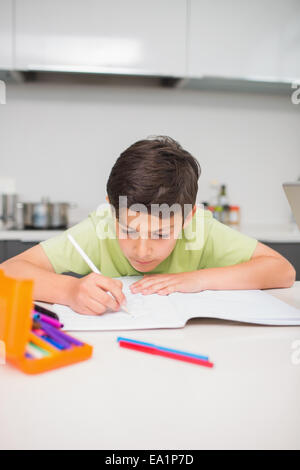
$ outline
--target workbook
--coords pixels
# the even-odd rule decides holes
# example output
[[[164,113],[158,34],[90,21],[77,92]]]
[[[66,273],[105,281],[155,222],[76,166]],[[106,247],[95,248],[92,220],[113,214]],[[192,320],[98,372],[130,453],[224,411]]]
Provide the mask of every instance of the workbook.
[[[241,322],[268,325],[300,325],[300,310],[278,299],[270,294],[260,290],[207,290],[197,293],[173,293],[166,296],[155,294],[144,295],[140,293],[134,294],[130,292],[129,285],[142,278],[139,275],[119,278],[123,283],[123,291],[127,299],[127,307],[130,313],[123,311],[109,311],[100,315],[84,315],[75,312],[67,306],[55,304],[51,307],[58,315],[60,320],[64,325],[64,329],[68,331],[96,331],[148,329],[175,328],[184,327],[189,319],[196,318],[211,318]]]

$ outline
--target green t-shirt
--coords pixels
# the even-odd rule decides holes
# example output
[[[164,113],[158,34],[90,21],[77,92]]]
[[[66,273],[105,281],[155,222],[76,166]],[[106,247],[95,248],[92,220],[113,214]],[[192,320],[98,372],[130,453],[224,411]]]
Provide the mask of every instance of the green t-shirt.
[[[103,204],[101,210],[96,210],[90,213],[87,218],[60,234],[45,241],[40,242],[56,273],[71,272],[86,275],[92,271],[68,239],[66,234],[70,233],[104,276],[115,277],[146,274],[138,271],[132,266],[121,250],[115,231],[114,219],[109,204]],[[257,243],[256,239],[247,236],[215,219],[210,211],[198,207],[188,227],[182,230],[170,255],[155,268],[147,273],[174,273],[192,271],[207,268],[233,265],[247,261],[251,258]]]

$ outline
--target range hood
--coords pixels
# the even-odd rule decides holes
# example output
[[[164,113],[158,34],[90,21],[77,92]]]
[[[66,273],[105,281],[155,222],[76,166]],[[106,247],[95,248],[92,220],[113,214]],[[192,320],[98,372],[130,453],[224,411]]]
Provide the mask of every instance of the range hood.
[[[194,90],[204,90],[236,92],[250,92],[273,93],[284,94],[291,93],[292,89],[292,84],[297,81],[293,79],[283,81],[274,77],[274,78],[261,79],[261,77],[253,78],[238,78],[224,77],[204,76],[199,78],[184,78],[177,81],[175,86],[179,88]],[[298,82],[300,86],[300,78]]]
[[[300,80],[290,79],[282,80],[275,77],[266,78],[256,77],[247,77],[243,78],[227,77],[206,76],[198,77],[171,77],[129,73],[116,73],[100,72],[96,73],[91,70],[73,70],[61,68],[61,70],[55,70],[40,67],[42,68],[30,71],[12,70],[0,70],[0,79],[6,83],[21,83],[27,81],[67,82],[94,83],[104,84],[113,83],[128,85],[128,84],[137,86],[142,85],[158,86],[178,88],[190,90],[239,92],[283,94],[290,94],[292,91],[292,83],[299,83],[300,87]]]

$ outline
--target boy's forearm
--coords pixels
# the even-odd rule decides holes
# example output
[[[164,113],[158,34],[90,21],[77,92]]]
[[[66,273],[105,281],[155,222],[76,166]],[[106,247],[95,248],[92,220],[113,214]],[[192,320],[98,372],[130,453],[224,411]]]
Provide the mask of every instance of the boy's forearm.
[[[68,304],[70,291],[77,279],[71,276],[59,274],[47,271],[24,260],[15,260],[9,261],[0,264],[0,269],[4,270],[5,274],[12,277],[26,279],[34,279],[33,300],[43,301],[53,303]]]
[[[199,284],[202,284],[204,289],[218,290],[235,289],[259,289],[274,288],[291,287],[295,280],[295,271],[291,264],[286,260],[281,259],[269,256],[260,256],[246,262],[231,266],[204,269],[197,271],[199,278]]]

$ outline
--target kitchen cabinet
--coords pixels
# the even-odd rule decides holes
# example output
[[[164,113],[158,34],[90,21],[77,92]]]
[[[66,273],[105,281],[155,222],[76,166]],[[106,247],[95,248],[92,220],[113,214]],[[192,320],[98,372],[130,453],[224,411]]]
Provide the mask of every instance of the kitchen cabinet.
[[[4,261],[5,261],[6,257],[5,256],[5,243],[4,241],[0,241],[0,263]]]
[[[17,255],[38,244],[40,242],[30,242],[18,240],[0,240],[0,263],[1,263]],[[80,278],[83,276],[82,275],[75,273],[65,272],[67,273],[62,273],[65,274],[70,275],[74,277]]]
[[[277,251],[285,257],[292,263],[296,270],[296,279],[300,281],[300,243],[287,243],[273,242],[271,243],[267,241],[259,240],[263,243]],[[0,263],[38,244],[38,242],[25,242],[18,240],[0,240]],[[81,277],[81,275],[71,274],[77,277]]]
[[[300,33],[299,29],[300,5],[299,0],[256,0],[250,1],[242,0],[190,0],[188,58],[188,76],[193,77],[209,76],[231,78],[247,78],[261,80],[292,81],[300,78]]]
[[[5,255],[6,259],[8,259],[19,254],[36,245],[38,243],[34,242],[25,242],[18,240],[9,240],[11,241],[6,241],[5,251]]]
[[[39,242],[25,242],[18,240],[1,240],[0,243],[0,262],[2,262],[21,253],[35,245]]]
[[[4,70],[8,70],[12,69],[13,65],[13,0],[0,0],[0,69]]]
[[[16,68],[20,70],[45,70],[157,75],[166,76],[184,76],[186,69],[186,0],[109,0],[35,0],[16,0]]]

